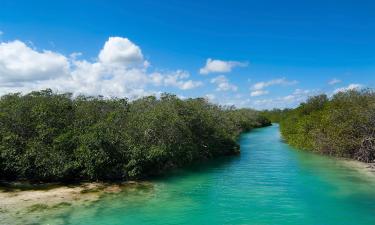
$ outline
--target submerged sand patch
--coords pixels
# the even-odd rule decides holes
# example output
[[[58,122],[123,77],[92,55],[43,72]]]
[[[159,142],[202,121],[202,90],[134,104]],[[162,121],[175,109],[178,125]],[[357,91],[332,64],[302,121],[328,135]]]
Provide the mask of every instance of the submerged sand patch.
[[[371,179],[375,178],[375,163],[367,163],[349,159],[343,159],[342,161],[344,165],[345,165],[353,169],[354,169],[365,176],[371,178]]]
[[[25,190],[16,188],[0,188],[0,224],[29,224],[33,223],[30,219],[30,214],[34,214],[37,218],[40,213],[47,210],[52,213],[55,210],[60,210],[64,208],[70,208],[79,205],[85,204],[89,205],[100,199],[103,195],[120,193],[124,190],[133,189],[151,185],[151,183],[145,182],[127,182],[114,184],[108,183],[84,183],[76,185],[64,186],[53,185],[47,189],[43,187],[40,189]],[[28,215],[26,221],[21,220],[26,214]]]

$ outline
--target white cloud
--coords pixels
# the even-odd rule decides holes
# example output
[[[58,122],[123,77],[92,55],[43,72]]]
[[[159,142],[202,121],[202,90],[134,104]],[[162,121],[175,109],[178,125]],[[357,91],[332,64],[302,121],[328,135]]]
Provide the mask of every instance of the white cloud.
[[[151,81],[154,85],[159,86],[163,85],[164,83],[164,76],[163,74],[158,72],[153,72],[155,73],[151,73],[150,76]]]
[[[363,87],[363,85],[359,84],[355,84],[354,82],[353,84],[349,84],[348,86],[335,89],[333,93],[335,94],[335,93],[348,91],[349,90],[354,90],[359,89]]]
[[[269,94],[269,92],[268,90],[264,90],[265,88],[276,85],[284,85],[282,86],[289,85],[293,85],[298,83],[298,82],[294,80],[292,81],[288,81],[287,79],[283,78],[277,78],[279,79],[275,79],[268,81],[259,82],[254,84],[251,88],[250,96],[255,97]]]
[[[130,39],[119,37],[110,37],[106,42],[103,48],[99,54],[99,61],[105,64],[109,64],[125,66],[132,65],[143,62],[143,55],[140,48],[129,40]]]
[[[75,60],[79,57],[83,55],[81,52],[74,52],[69,55],[70,59]]]
[[[200,74],[204,74],[205,75],[211,73],[224,73],[231,72],[234,67],[245,67],[249,64],[245,62],[231,61],[226,61],[208,58],[204,67],[199,70]]]
[[[286,101],[295,101],[296,97],[295,95],[288,95],[282,98],[282,99]]]
[[[336,79],[338,78],[334,78],[327,83],[330,85],[334,85],[342,82],[340,81],[342,80]]]
[[[205,98],[210,101],[214,101],[216,98],[217,97],[213,94],[207,94],[206,93]]]
[[[304,101],[310,96],[318,94],[318,92],[317,90],[301,89],[295,89],[295,91],[291,94],[280,98],[280,100],[285,101],[285,103],[291,103],[296,104]]]
[[[69,70],[69,63],[67,58],[61,54],[49,51],[37,51],[29,47],[23,42],[16,40],[16,41],[0,43],[0,82],[2,83],[17,82],[35,80],[42,80],[53,79],[62,76],[67,75]]]
[[[300,103],[304,101],[310,96],[312,96],[317,94],[320,92],[317,90],[311,90],[305,89],[307,90],[301,89],[295,89],[293,93],[289,94],[289,95],[272,98],[266,99],[260,99],[253,102],[253,105],[255,108],[262,109],[280,108],[293,107],[297,106]]]
[[[299,96],[304,95],[308,95],[316,92],[316,90],[302,89],[297,88],[293,93],[293,95],[297,95]]]
[[[219,91],[237,91],[238,87],[237,86],[230,83],[229,84],[229,80],[223,75],[220,75],[210,80],[212,81],[209,81],[217,86],[216,90]]]
[[[175,71],[163,73],[157,72],[150,74],[150,79],[151,77],[150,83],[157,86],[169,86],[178,88],[182,90],[187,90],[195,88],[200,86],[204,84],[203,83],[199,81],[187,80],[190,76],[190,74],[186,71],[180,70]]]
[[[143,63],[143,65],[145,68],[149,68],[151,65],[152,64],[148,61],[146,59]]]
[[[265,90],[253,90],[255,91],[251,91],[250,96],[254,97],[259,96],[265,95],[269,93],[269,91]]]
[[[195,88],[201,86],[203,83],[199,81],[185,80],[190,76],[188,72],[180,70],[177,70],[176,72],[169,74],[165,75],[164,80],[165,87],[166,86],[171,86],[179,88],[183,90],[186,90]]]
[[[97,60],[92,62],[84,60],[78,60],[77,58],[80,54],[74,53],[67,57],[61,54],[50,51],[38,51],[31,48],[21,41],[17,41],[0,43],[0,94],[12,92],[26,92],[48,88],[62,92],[71,92],[77,94],[112,96],[134,98],[147,95],[160,93],[160,90],[152,90],[157,87],[174,87],[182,90],[186,90],[198,87],[203,84],[198,81],[189,80],[189,73],[181,70],[161,73],[150,73],[147,71],[150,63],[144,60],[140,48],[125,38],[113,37],[115,38],[109,38],[100,52]]]
[[[261,90],[267,87],[275,85],[293,85],[299,83],[295,80],[291,81],[289,81],[284,78],[278,78],[280,79],[276,79],[264,82],[259,82],[253,85],[252,88],[254,90]]]

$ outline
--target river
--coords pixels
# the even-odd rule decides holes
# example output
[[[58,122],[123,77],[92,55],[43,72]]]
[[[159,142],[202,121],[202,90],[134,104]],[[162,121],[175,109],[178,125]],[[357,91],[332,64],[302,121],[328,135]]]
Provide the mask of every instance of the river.
[[[116,194],[108,194],[96,202],[85,206],[68,207],[59,213],[50,214],[46,213],[40,215],[38,222],[48,224],[130,224],[150,224],[154,225],[183,224],[246,224],[267,225],[271,224],[322,225],[346,225],[375,224],[375,179],[373,175],[344,161],[294,149],[281,141],[278,124],[268,127],[254,130],[241,136],[239,140],[241,147],[241,154],[237,156],[227,157],[216,159],[204,164],[193,165],[187,168],[178,170],[152,181],[153,185],[149,187],[139,188],[135,191],[126,191]]]

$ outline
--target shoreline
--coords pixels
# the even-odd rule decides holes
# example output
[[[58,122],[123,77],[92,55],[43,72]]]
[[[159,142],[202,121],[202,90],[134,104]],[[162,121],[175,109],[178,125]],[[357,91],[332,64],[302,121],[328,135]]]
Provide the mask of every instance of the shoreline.
[[[152,187],[152,183],[144,181],[140,182],[128,181],[129,182],[114,183],[87,182],[75,185],[51,184],[43,184],[39,190],[36,185],[31,189],[21,189],[17,188],[11,189],[0,186],[0,224],[10,224],[14,223],[15,218],[22,220],[22,215],[26,213],[29,214],[35,214],[36,219],[42,211],[49,210],[57,210],[85,204],[89,205],[97,201],[102,197],[108,194],[116,194],[126,190],[134,190],[141,187]],[[31,221],[22,221],[26,223]]]
[[[19,181],[15,182],[6,182],[0,183],[0,224],[28,224],[34,220],[38,222],[42,216],[51,216],[73,210],[75,206],[89,206],[100,200],[103,197],[109,194],[117,194],[124,191],[134,191],[140,188],[153,188],[153,183],[149,181],[136,181],[116,182],[112,183],[108,182],[96,182],[70,183],[30,183],[26,181]],[[366,163],[351,159],[335,157],[345,167],[353,169],[368,179],[375,180],[375,163]]]

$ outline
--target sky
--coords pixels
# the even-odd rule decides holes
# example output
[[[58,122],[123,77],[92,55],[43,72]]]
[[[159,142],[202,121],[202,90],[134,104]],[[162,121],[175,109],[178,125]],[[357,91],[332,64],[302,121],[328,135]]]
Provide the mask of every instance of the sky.
[[[147,95],[159,95],[164,92],[173,93],[181,98],[204,97],[215,103],[260,109],[295,107],[310,96],[323,93],[329,95],[350,89],[375,88],[375,1],[340,1],[322,0],[308,1],[273,0],[181,1],[173,0],[101,1],[89,0],[42,1],[0,0],[0,95],[16,92],[26,93],[35,90],[50,88],[58,92],[71,92],[75,94],[96,95],[134,99]]]

